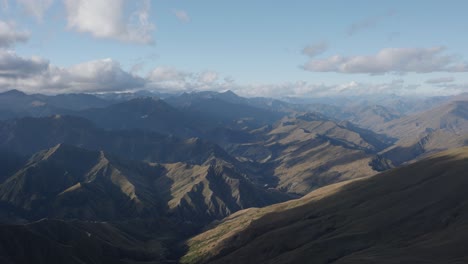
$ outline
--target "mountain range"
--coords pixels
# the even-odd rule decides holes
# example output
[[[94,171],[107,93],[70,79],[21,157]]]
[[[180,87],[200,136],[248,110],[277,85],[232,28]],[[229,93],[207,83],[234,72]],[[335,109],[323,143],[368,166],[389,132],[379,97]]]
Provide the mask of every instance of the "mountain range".
[[[2,263],[192,263],[302,263],[309,261],[320,263],[459,263],[467,260],[460,245],[464,242],[464,191],[468,154],[468,100],[467,96],[418,98],[390,96],[306,99],[298,98],[244,98],[232,92],[195,92],[179,94],[165,94],[143,91],[127,93],[43,95],[11,91],[0,93],[0,239],[0,259]]]

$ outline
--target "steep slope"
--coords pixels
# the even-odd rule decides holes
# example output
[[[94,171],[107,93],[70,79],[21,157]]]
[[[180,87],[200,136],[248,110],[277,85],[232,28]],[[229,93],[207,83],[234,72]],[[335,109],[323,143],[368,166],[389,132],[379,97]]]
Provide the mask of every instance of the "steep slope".
[[[28,163],[0,185],[0,201],[16,208],[21,211],[23,217],[33,220],[47,217],[63,219],[70,219],[74,218],[90,220],[116,220],[126,218],[158,216],[164,214],[165,207],[164,202],[159,196],[153,183],[161,174],[161,167],[141,163],[126,161],[107,156],[104,152],[95,152],[61,144],[47,150],[39,152],[30,159]]]
[[[191,222],[193,226],[199,227],[216,219],[220,219],[242,209],[250,207],[259,207],[289,200],[290,196],[258,186],[245,174],[240,171],[233,165],[223,160],[213,158],[200,165],[182,163],[168,164],[145,163],[125,160],[108,155],[102,151],[92,151],[61,144],[36,154],[21,168],[14,173],[0,185],[0,208],[10,208],[10,212],[16,212],[18,217],[33,220],[44,218],[71,219],[110,221],[139,218],[148,219],[159,217],[169,217],[177,221]]]
[[[380,129],[380,132],[384,132],[393,137],[406,140],[406,139],[410,140],[415,137],[417,137],[431,130],[444,129],[453,132],[454,134],[461,133],[468,131],[468,123],[467,119],[468,115],[468,101],[456,101],[429,110],[424,112],[399,119],[388,123]]]
[[[252,133],[262,135],[260,140],[254,142],[238,145],[231,153],[236,156],[246,158],[258,163],[263,168],[263,172],[274,176],[279,180],[273,187],[290,192],[305,194],[316,188],[332,183],[352,178],[366,176],[375,174],[378,166],[373,165],[377,157],[376,153],[389,145],[389,141],[384,137],[363,129],[357,128],[348,122],[336,123],[319,114],[310,113],[292,118],[284,118],[273,127],[262,130],[253,131]]]
[[[382,155],[391,160],[397,165],[422,155],[456,147],[464,146],[468,144],[468,101],[455,101],[430,110],[410,116],[395,120],[385,124],[379,131],[399,139],[395,145],[384,151]]]
[[[212,159],[201,165],[190,165],[181,163],[169,164],[163,165],[166,170],[164,177],[159,178],[155,183],[161,193],[167,197],[170,214],[178,219],[188,220],[200,223],[207,223],[215,219],[220,219],[233,213],[240,210],[251,207],[260,207],[284,201],[291,199],[291,196],[279,192],[275,190],[263,188],[252,182],[250,178],[231,164],[219,159]]]
[[[354,107],[345,111],[349,113],[352,117],[348,118],[349,121],[367,129],[376,130],[384,124],[396,119],[401,118],[402,114],[395,110],[379,105],[373,105],[369,106],[359,107]]]
[[[468,147],[440,153],[410,165],[383,173],[370,178],[331,185],[317,190],[300,199],[259,209],[250,209],[238,212],[223,220],[220,224],[188,241],[189,253],[182,259],[182,263],[463,263],[468,261],[468,254],[464,245],[468,242],[468,178],[466,174],[468,170]]]

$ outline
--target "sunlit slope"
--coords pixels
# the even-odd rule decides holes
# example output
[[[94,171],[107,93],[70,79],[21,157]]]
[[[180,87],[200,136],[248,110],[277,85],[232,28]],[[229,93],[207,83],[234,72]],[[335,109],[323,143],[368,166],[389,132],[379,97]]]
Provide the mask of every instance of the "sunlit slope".
[[[314,191],[302,199],[260,209],[251,209],[234,214],[212,229],[201,234],[188,241],[189,251],[182,261],[188,263],[194,262],[207,263],[465,263],[468,259],[468,254],[465,246],[468,241],[468,177],[468,147],[440,153],[410,165],[379,174],[371,178],[333,185]]]

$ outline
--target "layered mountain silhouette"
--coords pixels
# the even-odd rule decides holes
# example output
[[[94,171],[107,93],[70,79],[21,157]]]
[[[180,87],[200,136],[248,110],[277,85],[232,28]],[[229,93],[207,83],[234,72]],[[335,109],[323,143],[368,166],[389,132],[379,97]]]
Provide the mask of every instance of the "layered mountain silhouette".
[[[186,93],[179,96],[171,97],[165,99],[168,103],[186,113],[194,119],[198,120],[206,124],[205,126],[212,127],[224,126],[242,129],[249,128],[255,128],[275,121],[281,118],[283,113],[275,111],[271,108],[267,107],[263,104],[258,104],[249,99],[241,97],[230,91],[227,91],[222,93],[212,92]]]
[[[198,124],[184,113],[174,108],[162,100],[152,97],[146,97],[133,99],[111,105],[105,108],[95,108],[73,113],[76,115],[89,119],[102,128],[123,130],[124,129],[136,129],[157,132],[163,134],[169,134],[187,137],[196,136],[200,135]]]
[[[386,138],[366,130],[358,128],[349,123],[344,122],[340,124],[329,120],[322,116],[309,114],[290,119],[287,118],[273,126],[249,131],[232,132],[236,138],[243,133],[248,141],[227,142],[225,137],[219,142],[230,154],[217,145],[205,140],[196,138],[183,139],[140,130],[115,130],[109,131],[99,128],[87,119],[69,116],[56,116],[44,118],[29,118],[0,122],[0,147],[22,155],[30,155],[38,151],[63,143],[93,150],[99,150],[128,159],[165,163],[181,162],[201,164],[214,157],[229,162],[245,173],[250,175],[253,180],[284,191],[302,194],[324,185],[346,179],[374,174],[379,168],[371,163],[376,159],[376,153],[390,144]],[[36,131],[32,135],[29,131]],[[222,134],[227,135],[225,130]]]
[[[211,156],[230,159],[229,155],[217,145],[198,138],[181,139],[176,137],[163,135],[153,132],[147,132],[139,130],[116,130],[110,131],[99,128],[89,120],[77,117],[56,115],[51,117],[37,118],[25,118],[0,122],[0,148],[23,155],[30,155],[38,151],[63,143],[93,150],[103,150],[109,153],[129,159],[168,163],[181,161],[200,164],[204,162]]]
[[[90,108],[104,107],[110,105],[111,102],[97,97],[93,95],[85,94],[62,94],[53,96],[49,96],[40,94],[26,94],[17,90],[11,90],[0,94],[0,119],[6,119],[30,116],[39,117],[60,114],[69,113]]]
[[[28,94],[14,90],[0,94],[0,241],[0,263],[172,263],[180,261],[186,263],[456,263],[466,262],[464,250],[465,178],[468,156],[467,148],[454,149],[468,144],[468,111],[466,95],[455,97],[409,98],[399,96],[324,98],[312,100],[302,98],[243,98],[232,92],[194,92],[177,95],[158,94],[146,91],[130,93],[46,95]]]

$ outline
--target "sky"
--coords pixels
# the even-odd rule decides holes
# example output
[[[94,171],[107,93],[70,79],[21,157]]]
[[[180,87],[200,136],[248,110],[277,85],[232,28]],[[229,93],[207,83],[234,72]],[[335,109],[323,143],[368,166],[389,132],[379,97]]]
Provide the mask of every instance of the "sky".
[[[88,93],[132,91],[144,89],[161,92],[220,91],[231,90],[243,96],[294,97],[315,97],[341,95],[392,94],[421,96],[450,95],[468,92],[468,38],[466,34],[468,1],[433,1],[429,0],[397,1],[354,1],[336,0],[322,1],[300,0],[281,1],[157,0],[0,0],[0,91],[16,89],[29,93],[43,93],[48,94],[84,92]]]

